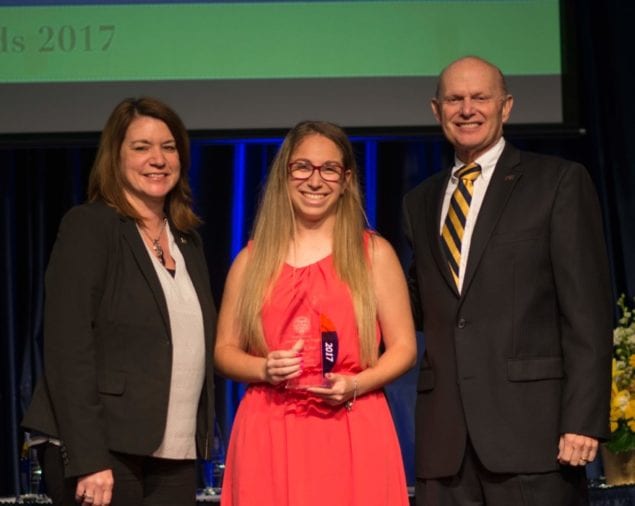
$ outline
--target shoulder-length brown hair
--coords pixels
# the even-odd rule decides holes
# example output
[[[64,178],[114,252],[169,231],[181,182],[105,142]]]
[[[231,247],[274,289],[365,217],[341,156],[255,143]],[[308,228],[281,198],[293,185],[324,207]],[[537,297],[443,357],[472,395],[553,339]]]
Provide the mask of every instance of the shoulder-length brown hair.
[[[284,261],[295,232],[294,212],[288,188],[288,165],[295,149],[308,136],[319,135],[330,139],[340,150],[344,167],[350,174],[336,208],[333,236],[333,261],[338,276],[348,285],[353,301],[361,348],[360,357],[363,365],[374,365],[378,356],[376,325],[376,304],[370,275],[369,254],[366,250],[364,235],[368,223],[363,209],[358,171],[353,149],[348,137],[340,127],[332,123],[317,121],[306,121],[298,124],[287,134],[271,166],[255,221],[244,284],[240,290],[237,318],[242,347],[252,353],[264,356],[268,351],[261,326],[261,313],[264,301]],[[368,247],[372,247],[371,239]]]
[[[120,214],[139,221],[141,217],[126,198],[124,191],[124,178],[121,167],[121,149],[128,127],[135,118],[143,116],[151,117],[164,122],[174,137],[181,167],[179,181],[166,197],[165,212],[175,227],[182,232],[188,232],[202,222],[192,210],[192,194],[188,179],[190,159],[189,140],[186,128],[178,115],[168,106],[159,100],[148,97],[127,98],[118,104],[112,112],[102,132],[97,153],[88,181],[88,200],[92,202],[101,200],[116,209]]]

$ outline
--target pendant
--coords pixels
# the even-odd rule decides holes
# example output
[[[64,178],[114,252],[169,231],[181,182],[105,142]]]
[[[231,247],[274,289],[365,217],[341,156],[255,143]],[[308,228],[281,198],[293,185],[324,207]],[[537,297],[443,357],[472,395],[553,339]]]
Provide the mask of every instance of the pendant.
[[[164,253],[159,243],[159,242],[158,238],[157,240],[153,240],[153,242],[152,247],[155,252],[157,257],[163,266],[165,266],[165,262]]]

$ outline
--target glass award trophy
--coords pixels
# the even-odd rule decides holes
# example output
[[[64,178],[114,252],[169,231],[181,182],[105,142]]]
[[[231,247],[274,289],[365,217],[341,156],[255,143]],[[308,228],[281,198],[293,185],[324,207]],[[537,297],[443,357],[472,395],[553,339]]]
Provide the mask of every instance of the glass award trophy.
[[[310,309],[291,316],[283,338],[284,349],[290,349],[300,338],[305,342],[301,352],[303,357],[303,370],[299,377],[287,381],[286,388],[305,389],[311,387],[321,387],[329,385],[324,375],[332,370],[336,362],[338,350],[338,337],[333,323],[324,315]]]

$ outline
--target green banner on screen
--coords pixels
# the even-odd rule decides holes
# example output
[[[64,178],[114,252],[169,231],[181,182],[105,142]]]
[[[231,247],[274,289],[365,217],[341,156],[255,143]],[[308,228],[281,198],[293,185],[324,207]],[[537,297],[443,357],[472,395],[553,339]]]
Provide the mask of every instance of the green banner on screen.
[[[484,1],[302,2],[120,5],[39,7],[0,7],[0,82],[17,83],[107,81],[253,79],[304,78],[434,76],[447,62],[467,53],[481,55],[496,62],[509,75],[553,75],[561,72],[560,52],[559,7],[558,0]]]

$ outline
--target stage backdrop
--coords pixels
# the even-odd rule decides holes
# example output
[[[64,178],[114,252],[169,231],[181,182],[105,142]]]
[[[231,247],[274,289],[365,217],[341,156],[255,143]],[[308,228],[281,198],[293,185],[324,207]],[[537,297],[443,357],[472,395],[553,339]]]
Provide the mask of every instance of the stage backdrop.
[[[43,299],[42,284],[44,270],[61,216],[66,210],[84,200],[87,175],[95,152],[97,134],[81,136],[0,137],[0,240],[0,414],[0,496],[18,492],[19,484],[18,462],[22,435],[18,425],[41,367],[40,354],[42,336],[41,321]],[[575,13],[579,33],[577,39],[581,116],[580,128],[564,129],[539,127],[509,129],[507,137],[519,147],[559,155],[585,163],[595,181],[604,210],[607,246],[611,258],[615,292],[635,293],[635,199],[635,150],[634,103],[631,97],[635,73],[629,37],[635,15],[635,4],[609,0],[601,5],[581,3]],[[224,279],[232,258],[247,239],[263,179],[280,137],[221,138],[217,136],[194,135],[192,179],[198,211],[205,221],[202,228],[215,296],[219,302]],[[452,156],[439,135],[408,137],[375,137],[366,135],[354,137],[371,225],[393,243],[405,266],[410,258],[401,230],[401,200],[403,193],[429,175],[448,166]],[[414,400],[414,371],[387,389],[400,435],[409,482],[412,482],[412,412]],[[218,378],[218,413],[220,437],[226,439],[242,387]]]

